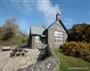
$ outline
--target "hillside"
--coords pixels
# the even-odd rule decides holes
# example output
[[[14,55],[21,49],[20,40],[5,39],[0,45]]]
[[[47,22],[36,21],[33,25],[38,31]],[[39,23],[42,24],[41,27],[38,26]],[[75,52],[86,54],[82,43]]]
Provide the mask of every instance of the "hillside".
[[[28,36],[24,33],[22,33],[19,29],[18,25],[16,24],[14,19],[10,19],[6,21],[5,24],[0,27],[0,45],[3,46],[17,45],[19,45],[27,43],[27,38]]]
[[[68,41],[78,41],[85,42],[83,41],[88,42],[90,42],[90,24],[84,23],[80,24],[72,25],[74,26],[70,29],[68,31],[69,36],[68,37]]]

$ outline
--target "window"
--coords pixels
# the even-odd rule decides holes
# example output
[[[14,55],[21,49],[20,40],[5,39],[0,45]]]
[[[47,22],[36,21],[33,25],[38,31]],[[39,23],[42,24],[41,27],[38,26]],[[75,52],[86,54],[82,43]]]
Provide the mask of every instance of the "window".
[[[35,42],[38,43],[39,43],[40,39],[39,36],[36,36],[35,38]]]
[[[55,44],[63,44],[63,32],[57,31],[56,30],[54,34],[55,38]]]

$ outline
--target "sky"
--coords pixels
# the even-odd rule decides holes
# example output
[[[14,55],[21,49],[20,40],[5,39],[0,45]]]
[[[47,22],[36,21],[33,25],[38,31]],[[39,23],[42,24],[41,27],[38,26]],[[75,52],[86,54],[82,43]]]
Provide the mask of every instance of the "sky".
[[[28,34],[30,29],[30,26],[36,26],[41,27],[42,25],[46,25],[48,26],[54,22],[55,21],[56,13],[59,12],[60,14],[61,20],[67,29],[71,28],[73,25],[81,23],[86,23],[90,24],[90,0],[0,0],[0,26],[4,25],[6,20],[11,18],[14,17],[16,18],[16,22],[19,27],[21,31]]]

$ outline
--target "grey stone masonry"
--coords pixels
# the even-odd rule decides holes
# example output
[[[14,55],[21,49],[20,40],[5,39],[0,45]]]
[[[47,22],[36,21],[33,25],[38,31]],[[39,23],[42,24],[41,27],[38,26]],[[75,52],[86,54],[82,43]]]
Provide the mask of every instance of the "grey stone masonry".
[[[55,56],[51,56],[49,57],[43,61],[38,62],[35,64],[34,64],[31,66],[25,67],[27,68],[20,69],[17,71],[57,71],[57,66],[58,62],[57,61],[54,57]]]

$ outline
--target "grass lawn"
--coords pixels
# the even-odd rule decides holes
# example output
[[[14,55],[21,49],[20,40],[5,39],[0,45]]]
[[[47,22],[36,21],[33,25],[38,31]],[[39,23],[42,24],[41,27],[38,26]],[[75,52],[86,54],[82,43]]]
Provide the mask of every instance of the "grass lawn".
[[[85,61],[80,58],[70,57],[72,56],[67,56],[62,53],[62,51],[61,53],[59,49],[53,49],[55,55],[58,59],[60,62],[59,67],[59,71],[90,71],[90,63]],[[73,69],[72,69],[70,68],[75,68]],[[74,69],[76,68],[78,69]]]

